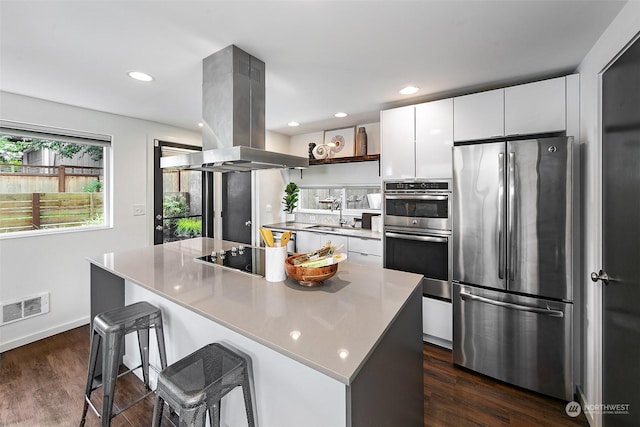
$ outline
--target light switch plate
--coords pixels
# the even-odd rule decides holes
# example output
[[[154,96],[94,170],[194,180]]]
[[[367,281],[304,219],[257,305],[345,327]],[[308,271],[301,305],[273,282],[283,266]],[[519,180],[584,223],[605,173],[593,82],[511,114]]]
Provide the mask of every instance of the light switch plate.
[[[145,215],[145,205],[143,204],[134,204],[133,207],[133,214],[134,216],[138,216]]]

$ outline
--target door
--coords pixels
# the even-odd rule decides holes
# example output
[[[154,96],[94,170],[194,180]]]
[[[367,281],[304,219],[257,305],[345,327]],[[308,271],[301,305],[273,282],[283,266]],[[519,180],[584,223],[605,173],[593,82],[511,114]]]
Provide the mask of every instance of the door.
[[[505,189],[505,174],[504,170],[505,142],[454,146],[453,150],[454,184],[453,217],[453,281],[502,289],[506,287],[505,272],[505,203],[504,199]]]
[[[251,244],[252,216],[251,177],[251,171],[245,172],[230,172],[222,174],[222,232],[224,240],[247,244]]]
[[[572,239],[573,233],[573,142],[567,137],[512,141],[507,142],[507,181],[506,191],[507,203],[506,268],[508,279],[508,290],[516,292],[571,301],[573,297],[571,282],[573,261]]]
[[[636,40],[610,67],[602,76],[603,174],[603,269],[610,277],[603,287],[603,404],[628,404],[628,413],[604,413],[603,419],[605,426],[640,426],[640,394],[638,390],[640,377],[640,252],[640,40]]]
[[[179,240],[202,236],[203,202],[206,198],[203,191],[203,172],[187,170],[165,169],[160,169],[160,157],[181,154],[202,150],[198,147],[182,144],[159,141],[155,141],[154,154],[154,244],[161,244]]]
[[[450,279],[450,236],[444,233],[440,234],[422,232],[421,234],[413,230],[409,232],[403,232],[387,227],[384,238],[385,250],[385,268],[415,273],[423,275],[423,295],[433,296],[447,300],[451,300]]]

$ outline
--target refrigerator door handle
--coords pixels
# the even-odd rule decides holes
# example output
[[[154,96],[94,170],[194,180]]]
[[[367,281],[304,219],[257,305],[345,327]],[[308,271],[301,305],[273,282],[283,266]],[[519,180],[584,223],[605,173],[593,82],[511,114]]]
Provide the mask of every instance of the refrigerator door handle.
[[[505,259],[504,234],[504,157],[504,153],[498,153],[499,169],[498,196],[498,213],[497,217],[498,233],[498,275],[499,279],[504,279]]]
[[[507,268],[509,281],[513,281],[515,277],[516,262],[515,255],[515,240],[514,238],[515,218],[515,155],[514,151],[509,153],[508,170],[508,195],[507,218],[507,239],[508,257]]]
[[[460,292],[460,296],[462,300],[469,300],[476,301],[514,310],[530,312],[547,316],[560,318],[564,317],[564,312],[559,310],[547,309],[512,303],[495,300],[463,292]]]

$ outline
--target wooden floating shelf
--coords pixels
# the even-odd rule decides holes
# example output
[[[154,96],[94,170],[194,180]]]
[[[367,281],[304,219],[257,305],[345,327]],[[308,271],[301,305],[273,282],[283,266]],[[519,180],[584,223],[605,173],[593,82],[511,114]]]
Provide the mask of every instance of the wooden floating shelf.
[[[371,155],[360,156],[344,157],[332,158],[324,159],[309,159],[309,166],[316,165],[332,164],[345,163],[361,162],[374,161],[379,161],[380,157],[380,154],[375,154]]]

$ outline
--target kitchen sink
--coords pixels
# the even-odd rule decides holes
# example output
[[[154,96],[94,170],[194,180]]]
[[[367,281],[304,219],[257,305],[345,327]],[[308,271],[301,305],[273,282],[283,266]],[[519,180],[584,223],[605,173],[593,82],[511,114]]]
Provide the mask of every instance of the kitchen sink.
[[[352,231],[348,228],[344,227],[337,227],[320,225],[316,225],[308,228],[310,229],[322,231],[343,232],[348,231]]]

